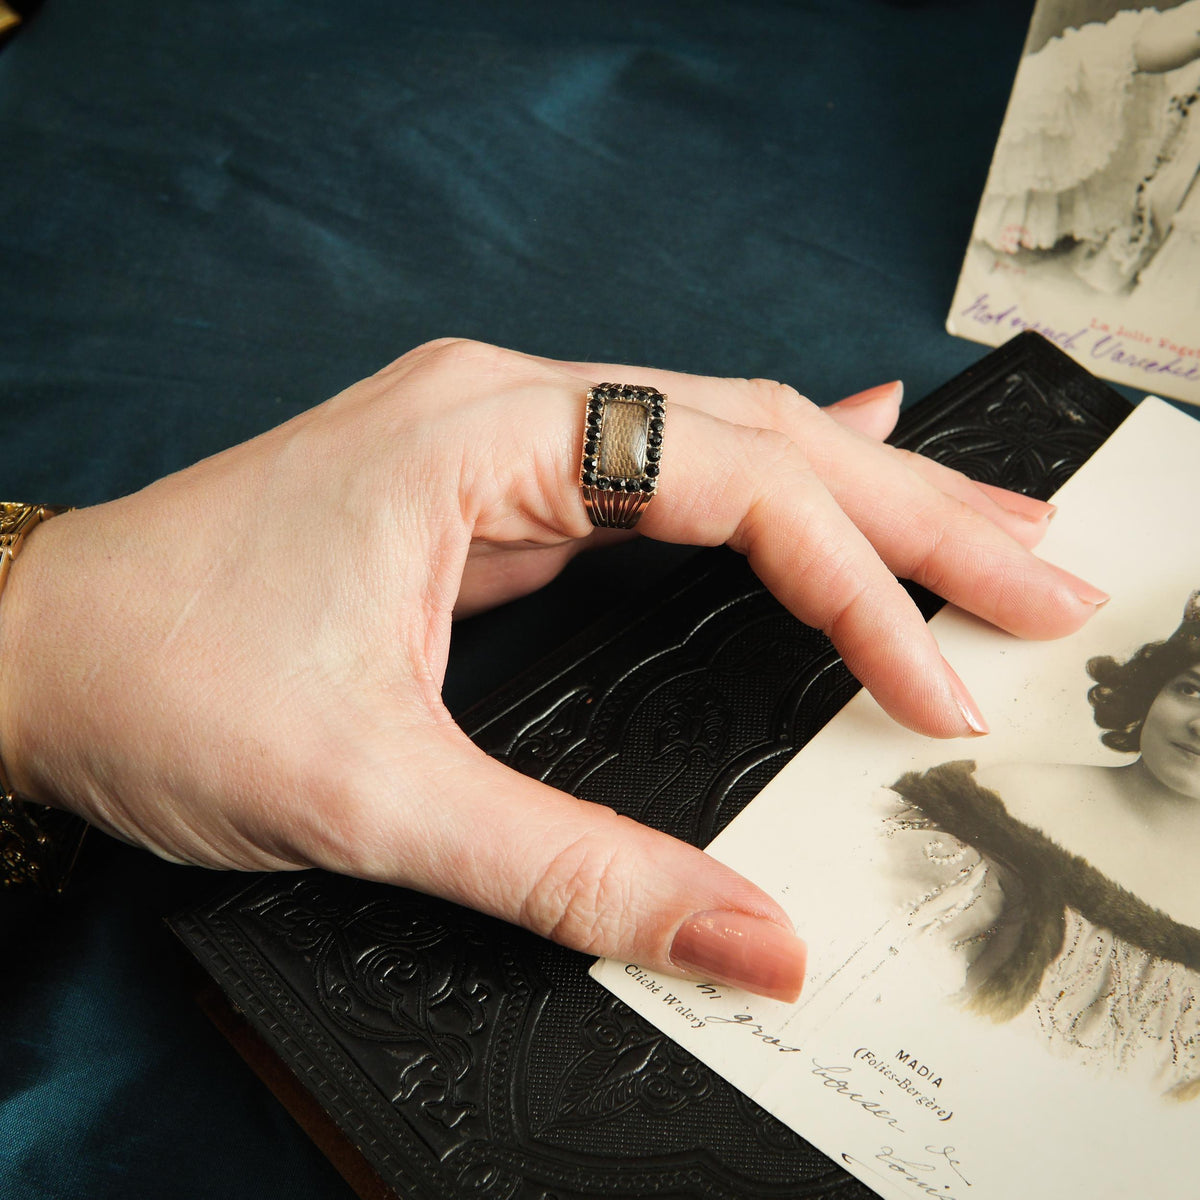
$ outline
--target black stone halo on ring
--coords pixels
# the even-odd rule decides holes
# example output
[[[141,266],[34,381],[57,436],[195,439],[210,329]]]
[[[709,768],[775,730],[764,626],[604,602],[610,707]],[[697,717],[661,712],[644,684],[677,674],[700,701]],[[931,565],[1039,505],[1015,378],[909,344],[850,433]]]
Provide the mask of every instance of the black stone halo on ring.
[[[661,461],[666,396],[653,387],[628,384],[600,383],[588,390],[579,486],[592,524],[604,528],[632,528],[656,493]]]

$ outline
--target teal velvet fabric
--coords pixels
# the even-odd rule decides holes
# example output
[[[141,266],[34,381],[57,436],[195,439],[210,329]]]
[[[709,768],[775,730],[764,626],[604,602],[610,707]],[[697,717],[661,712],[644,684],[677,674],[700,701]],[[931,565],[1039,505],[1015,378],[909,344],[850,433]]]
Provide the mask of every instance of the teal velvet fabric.
[[[243,0],[234,4],[53,0],[0,54],[0,440],[4,494],[76,505],[106,500],[264,429],[336,392],[424,339],[455,333],[552,356],[784,379],[821,402],[899,376],[917,397],[974,361],[981,349],[949,337],[942,326],[1032,6],[1007,0],[612,3],[472,0]],[[221,882],[95,836],[72,892],[59,901],[0,895],[0,1195],[18,1200],[46,1197],[343,1197],[349,1189],[192,1005],[190,980],[160,919]],[[452,708],[477,698],[587,619],[580,589],[603,602],[666,566],[671,554],[635,545],[618,573],[583,562],[544,594],[458,628],[446,688]]]

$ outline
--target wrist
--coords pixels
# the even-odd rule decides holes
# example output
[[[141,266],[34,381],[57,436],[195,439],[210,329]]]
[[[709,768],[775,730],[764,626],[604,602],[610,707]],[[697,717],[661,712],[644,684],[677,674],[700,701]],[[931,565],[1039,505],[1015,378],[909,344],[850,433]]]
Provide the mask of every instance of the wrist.
[[[32,885],[50,892],[62,891],[78,852],[85,827],[79,819],[25,800],[38,792],[27,769],[22,717],[28,706],[22,686],[34,673],[36,655],[30,653],[26,633],[30,621],[37,619],[36,587],[27,586],[40,554],[29,555],[27,545],[48,518],[63,510],[31,505],[0,503],[0,887]],[[36,541],[39,548],[45,546],[44,535]]]
[[[39,601],[36,580],[47,543],[45,522],[65,509],[10,503],[0,504],[0,789],[27,798],[39,798],[38,789],[27,766],[25,730],[29,713],[28,689],[39,666],[40,657],[32,647],[30,633],[39,611],[47,607],[45,598]]]

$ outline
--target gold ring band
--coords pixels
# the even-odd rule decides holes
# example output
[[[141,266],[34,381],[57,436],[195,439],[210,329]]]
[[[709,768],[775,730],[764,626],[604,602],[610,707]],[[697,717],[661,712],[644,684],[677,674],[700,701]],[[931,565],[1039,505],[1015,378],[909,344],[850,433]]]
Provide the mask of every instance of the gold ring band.
[[[586,421],[580,471],[580,489],[592,525],[604,528],[632,528],[657,491],[665,417],[665,396],[655,388],[640,385],[601,383],[589,389],[587,396]]]

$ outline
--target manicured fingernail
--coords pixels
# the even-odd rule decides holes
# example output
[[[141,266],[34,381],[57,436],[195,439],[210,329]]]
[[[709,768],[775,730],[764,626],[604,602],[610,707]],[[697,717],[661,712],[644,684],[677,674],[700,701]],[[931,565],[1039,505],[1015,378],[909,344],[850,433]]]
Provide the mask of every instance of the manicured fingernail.
[[[1059,573],[1083,603],[1099,608],[1108,603],[1111,598],[1109,594],[1095,587],[1086,581],[1060,568]]]
[[[672,964],[715,982],[724,983],[776,999],[792,1002],[798,998],[803,984],[806,959],[806,944],[783,927],[771,921],[740,912],[706,911],[689,917],[676,933],[669,954]]]
[[[1008,489],[976,481],[976,486],[1000,507],[1012,514],[1030,521],[1041,522],[1051,519],[1058,510],[1055,505]]]
[[[852,408],[889,400],[898,405],[902,402],[904,391],[902,380],[895,380],[848,396],[837,402],[840,406]]]
[[[968,728],[963,736],[980,736],[989,734],[990,728],[962,680],[949,664],[943,659],[947,679],[962,716]]]

